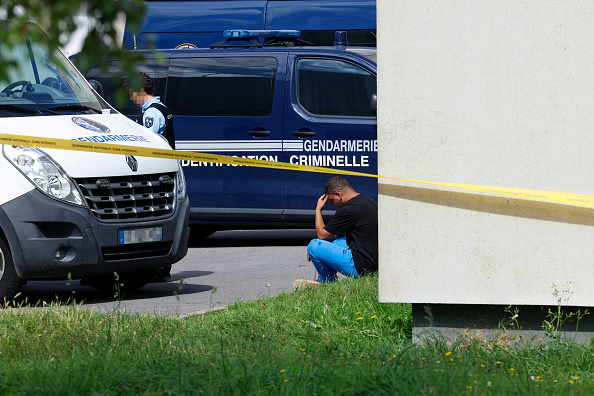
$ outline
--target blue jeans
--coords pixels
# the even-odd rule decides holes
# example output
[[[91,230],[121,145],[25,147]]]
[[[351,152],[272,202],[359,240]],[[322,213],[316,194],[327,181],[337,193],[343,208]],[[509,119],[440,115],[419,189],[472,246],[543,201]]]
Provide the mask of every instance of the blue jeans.
[[[336,280],[338,272],[346,276],[352,276],[356,278],[359,276],[355,268],[351,250],[346,241],[346,237],[342,237],[330,242],[323,240],[315,239],[310,242],[307,249],[309,256],[318,273],[317,281],[327,282]]]

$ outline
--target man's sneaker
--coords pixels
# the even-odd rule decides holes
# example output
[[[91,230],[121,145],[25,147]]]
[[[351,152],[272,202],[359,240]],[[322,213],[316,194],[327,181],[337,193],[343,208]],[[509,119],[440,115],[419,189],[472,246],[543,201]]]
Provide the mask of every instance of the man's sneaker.
[[[302,279],[298,279],[293,282],[293,286],[296,291],[304,290],[305,289],[309,287],[314,287],[319,286],[324,284],[324,282]]]

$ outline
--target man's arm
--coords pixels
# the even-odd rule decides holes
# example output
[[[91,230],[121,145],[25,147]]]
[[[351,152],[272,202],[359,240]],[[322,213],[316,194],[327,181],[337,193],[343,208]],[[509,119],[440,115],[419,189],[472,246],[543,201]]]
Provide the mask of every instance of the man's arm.
[[[143,125],[154,133],[159,134],[159,130],[164,124],[164,118],[162,114],[158,109],[154,108],[148,108],[143,115]]]
[[[315,225],[317,233],[318,239],[325,239],[333,235],[329,232],[325,230],[325,224],[321,213],[327,201],[327,197],[324,193],[318,200],[315,212]]]

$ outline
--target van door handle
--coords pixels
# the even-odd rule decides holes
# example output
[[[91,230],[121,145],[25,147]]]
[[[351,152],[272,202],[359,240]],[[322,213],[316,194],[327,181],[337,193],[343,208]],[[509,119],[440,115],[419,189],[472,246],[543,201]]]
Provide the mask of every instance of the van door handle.
[[[316,132],[310,131],[292,131],[291,134],[297,137],[312,137],[316,135]]]
[[[269,136],[271,133],[271,131],[261,130],[251,130],[253,131],[248,131],[247,134],[254,137],[262,137]]]

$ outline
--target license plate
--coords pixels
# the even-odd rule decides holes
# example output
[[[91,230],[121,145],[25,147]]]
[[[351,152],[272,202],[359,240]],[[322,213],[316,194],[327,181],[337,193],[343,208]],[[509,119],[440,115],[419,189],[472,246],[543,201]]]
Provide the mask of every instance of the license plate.
[[[162,231],[162,227],[150,227],[152,228],[135,229],[131,229],[119,230],[119,244],[122,245],[142,243],[162,241],[163,239]]]

